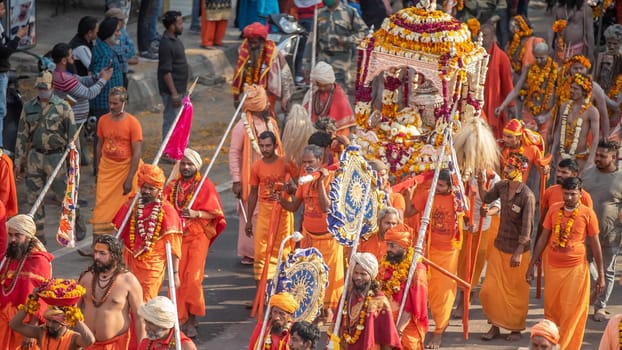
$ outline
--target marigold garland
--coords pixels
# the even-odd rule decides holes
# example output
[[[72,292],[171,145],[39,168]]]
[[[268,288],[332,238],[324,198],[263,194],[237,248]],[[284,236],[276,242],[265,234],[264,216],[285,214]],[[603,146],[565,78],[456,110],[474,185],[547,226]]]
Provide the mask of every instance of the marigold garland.
[[[526,50],[527,44],[525,43],[522,45],[523,40],[533,35],[533,30],[529,27],[524,19],[522,15],[518,15],[513,18],[516,24],[517,30],[514,34],[511,42],[508,48],[508,55],[510,59],[512,67],[515,73],[519,74],[522,70],[522,61]],[[520,46],[520,50],[516,57],[516,54]]]
[[[81,311],[79,307],[75,306],[68,306],[66,307],[61,307],[65,314],[65,321],[67,322],[68,326],[72,328],[75,327],[78,322],[80,322],[84,321],[84,316]]]
[[[617,78],[616,82],[610,87],[607,93],[607,96],[612,100],[616,102],[622,88],[622,74],[619,74]],[[608,109],[609,115],[610,115],[614,112],[608,107]]]
[[[355,333],[352,337],[349,332],[349,313],[344,309],[342,313],[342,323],[344,327],[343,337],[347,344],[355,344],[359,339],[365,327],[364,325],[366,320],[369,303],[373,295],[373,291],[369,290],[359,313],[359,317]]]
[[[265,51],[265,47],[262,46],[260,50],[259,56],[253,67],[248,67],[248,64],[245,79],[245,83],[249,85],[258,84],[260,79],[261,68],[263,64],[264,57]],[[249,62],[252,63],[254,62]]]
[[[27,314],[32,315],[36,313],[39,309],[40,305],[38,301],[35,296],[31,295],[29,295],[26,300],[24,304],[21,304],[18,306],[18,310],[22,310]]]
[[[250,126],[252,118],[251,113],[246,113],[246,116],[241,118],[247,134],[249,138],[249,141],[253,149],[257,154],[261,154],[261,150],[259,148],[258,142],[254,132],[251,128]],[[272,124],[270,121],[266,121],[267,129],[267,131],[273,132]]]
[[[589,101],[587,98],[577,116],[574,127],[568,127],[568,115],[573,106],[574,101],[571,101],[567,104],[561,119],[560,142],[560,154],[563,159],[574,158],[577,149],[582,127],[583,120],[581,116],[589,106]]]
[[[565,248],[567,244],[570,234],[580,206],[580,202],[572,211],[571,215],[566,224],[563,233],[561,231],[561,225],[564,214],[565,207],[560,208],[554,228],[553,239],[552,243],[553,247],[558,247]]]
[[[180,211],[187,208],[186,207],[190,201],[194,193],[195,188],[201,179],[201,174],[197,171],[192,181],[191,187],[188,191],[184,197],[181,184],[182,180],[180,176],[173,189],[169,194],[169,202],[173,204],[176,210]]]
[[[564,48],[565,46],[563,36],[563,32],[565,29],[567,25],[567,21],[563,19],[559,19],[561,20],[557,20],[553,23],[552,28],[553,32],[557,34],[557,50],[558,48],[557,54],[559,59],[563,61],[564,55]]]
[[[380,265],[385,271],[392,270],[391,275],[389,279],[385,281],[381,281],[381,286],[382,290],[385,295],[390,296],[400,291],[402,283],[407,279],[411,263],[414,255],[414,251],[412,247],[407,249],[404,259],[400,263],[396,264],[389,262],[386,258],[386,256],[381,260]]]
[[[466,24],[468,28],[472,35],[472,37],[476,37],[478,35],[481,25],[478,19],[473,17],[474,18],[469,18],[466,22]]]
[[[526,104],[533,116],[541,115],[543,113],[549,110],[550,102],[554,92],[558,71],[558,64],[549,56],[543,69],[537,64],[533,64],[531,65],[527,74],[527,80],[520,92],[520,95],[526,97]],[[541,102],[540,104],[536,104],[535,102]]]
[[[130,249],[134,249],[135,240],[136,238],[135,230],[138,226],[138,233],[144,242],[143,248],[135,252],[135,257],[138,257],[144,253],[151,253],[154,244],[157,240],[159,236],[164,216],[164,211],[162,207],[162,201],[160,196],[155,200],[155,204],[148,218],[143,218],[144,204],[140,199],[131,217],[129,238],[130,242]],[[148,226],[145,231],[145,221],[148,220]]]

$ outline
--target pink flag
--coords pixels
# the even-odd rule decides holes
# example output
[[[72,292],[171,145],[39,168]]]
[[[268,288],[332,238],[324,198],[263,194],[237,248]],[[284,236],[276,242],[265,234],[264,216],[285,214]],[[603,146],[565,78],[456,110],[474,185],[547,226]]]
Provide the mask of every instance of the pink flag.
[[[193,106],[189,96],[186,96],[183,100],[183,109],[180,117],[172,133],[163,153],[167,155],[172,159],[177,160],[181,160],[188,143],[192,124]]]

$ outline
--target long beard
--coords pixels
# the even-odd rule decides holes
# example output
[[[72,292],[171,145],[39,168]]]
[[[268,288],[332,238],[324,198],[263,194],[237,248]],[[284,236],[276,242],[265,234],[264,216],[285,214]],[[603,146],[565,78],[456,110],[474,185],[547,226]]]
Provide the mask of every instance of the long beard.
[[[401,263],[404,259],[405,254],[403,253],[399,254],[395,254],[388,252],[386,256],[386,260],[390,263],[393,264],[397,264]]]
[[[57,339],[61,336],[61,332],[60,329],[53,329],[46,327],[46,332],[49,338],[50,337],[56,339]]]
[[[362,285],[353,284],[353,289],[360,295],[362,295],[368,291],[371,286],[371,281],[368,282]]]
[[[114,262],[112,261],[108,262],[110,263],[104,264],[102,263],[98,264],[94,263],[93,266],[93,271],[97,273],[102,273],[110,271],[114,266]]]
[[[614,73],[610,70],[601,69],[600,73],[598,77],[598,82],[605,91],[607,91],[611,86],[613,80],[612,77],[612,73]]]
[[[13,243],[9,243],[6,252],[6,256],[11,259],[20,259],[24,257],[29,251],[30,246],[30,242],[26,242],[21,244]]]

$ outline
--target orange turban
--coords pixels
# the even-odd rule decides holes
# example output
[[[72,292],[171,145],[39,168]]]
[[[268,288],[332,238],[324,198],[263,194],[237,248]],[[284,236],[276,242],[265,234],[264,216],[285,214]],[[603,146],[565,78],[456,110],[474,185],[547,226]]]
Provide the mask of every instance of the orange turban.
[[[531,332],[531,340],[536,336],[541,336],[555,345],[558,345],[560,337],[558,328],[555,323],[549,320],[544,319],[532,327]]]
[[[260,112],[265,111],[267,106],[268,100],[267,95],[265,90],[261,85],[246,85],[244,90],[247,96],[242,109],[243,111],[252,112]]]
[[[281,292],[271,296],[269,303],[270,307],[277,307],[281,309],[285,312],[291,314],[295,312],[299,308],[299,304],[291,294],[287,292]]]
[[[262,24],[258,22],[255,22],[251,24],[246,26],[243,30],[243,36],[246,38],[261,38],[265,40],[267,39],[268,34],[268,30],[267,26]]]
[[[504,133],[513,136],[520,136],[523,134],[524,128],[525,127],[523,122],[517,119],[511,119],[505,126],[503,130]]]
[[[412,230],[408,225],[400,224],[393,227],[386,232],[384,237],[385,241],[391,241],[395,242],[402,247],[406,249],[410,247],[411,243],[412,235]]]
[[[141,187],[146,183],[160,189],[163,189],[166,178],[163,171],[160,167],[148,164],[143,164],[140,168],[138,172],[138,186]]]

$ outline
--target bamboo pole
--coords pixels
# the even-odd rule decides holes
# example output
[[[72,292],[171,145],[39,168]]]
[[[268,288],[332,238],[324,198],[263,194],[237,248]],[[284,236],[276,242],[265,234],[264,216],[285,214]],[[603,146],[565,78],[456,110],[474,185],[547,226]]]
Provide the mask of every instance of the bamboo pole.
[[[166,245],[165,247],[166,251],[167,265],[167,269],[169,288],[169,294],[172,302],[174,306],[175,314],[175,321],[174,325],[175,341],[176,341],[175,345],[177,350],[181,350],[181,338],[179,322],[177,311],[176,290],[174,276],[174,269],[172,261],[172,253],[170,241],[166,241]]]

